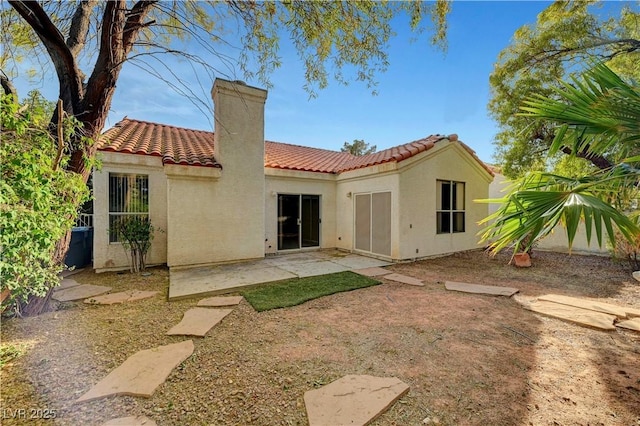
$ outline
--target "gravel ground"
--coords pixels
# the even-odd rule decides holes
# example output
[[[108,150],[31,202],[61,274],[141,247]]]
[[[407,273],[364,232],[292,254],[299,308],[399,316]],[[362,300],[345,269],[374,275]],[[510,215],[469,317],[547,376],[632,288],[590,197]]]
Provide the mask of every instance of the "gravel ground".
[[[351,373],[398,377],[410,386],[410,392],[372,424],[377,425],[421,425],[428,418],[432,424],[515,425],[579,424],[640,425],[640,333],[622,330],[604,332],[581,327],[526,311],[512,298],[491,297],[445,291],[442,281],[448,280],[519,287],[519,298],[528,300],[550,292],[640,307],[640,287],[621,266],[601,257],[556,254],[537,252],[531,269],[517,269],[508,265],[508,256],[488,257],[479,251],[413,263],[394,265],[388,269],[425,280],[425,287],[410,286],[383,280],[383,285],[324,297],[295,307],[257,313],[245,301],[203,338],[194,338],[195,353],[171,373],[150,399],[120,396],[74,405],[76,399],[136,351],[181,341],[184,337],[164,335],[198,299],[167,302],[168,270],[154,267],[150,276],[84,271],[72,277],[82,283],[112,286],[114,292],[129,289],[160,290],[161,296],[122,305],[92,306],[81,303],[60,303],[58,310],[34,318],[2,320],[2,343],[20,347],[25,353],[3,367],[1,392],[2,424],[92,425],[122,416],[146,415],[161,425],[205,424],[224,425],[307,425],[302,394]],[[11,419],[13,412],[22,409],[36,417],[55,412],[55,419]]]

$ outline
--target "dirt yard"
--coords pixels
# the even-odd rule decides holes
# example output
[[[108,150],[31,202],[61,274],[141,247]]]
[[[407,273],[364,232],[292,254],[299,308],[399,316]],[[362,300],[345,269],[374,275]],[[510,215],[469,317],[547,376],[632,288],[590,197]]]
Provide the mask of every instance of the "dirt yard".
[[[306,425],[303,393],[351,373],[398,377],[410,386],[410,392],[372,424],[377,425],[640,425],[640,333],[625,331],[604,332],[581,327],[526,311],[513,299],[447,292],[441,282],[448,280],[519,287],[519,298],[527,300],[550,292],[640,307],[640,283],[633,282],[629,272],[605,258],[536,253],[533,268],[520,270],[507,265],[508,257],[489,258],[480,251],[431,260],[392,266],[391,270],[425,280],[424,288],[384,281],[383,285],[324,297],[296,307],[257,313],[245,301],[203,338],[194,338],[195,351],[149,399],[119,396],[76,405],[73,401],[136,351],[185,340],[178,336],[164,335],[198,299],[167,303],[168,271],[157,267],[148,278],[126,274],[82,272],[72,278],[82,283],[112,286],[115,292],[126,289],[160,290],[163,296],[122,305],[90,306],[79,303],[61,304],[59,310],[35,318],[2,320],[2,341],[23,349],[24,354],[2,368],[1,405],[4,425],[21,423],[9,418],[14,409],[54,409],[57,419],[32,421],[28,424],[99,424],[115,417],[144,414],[162,425]]]

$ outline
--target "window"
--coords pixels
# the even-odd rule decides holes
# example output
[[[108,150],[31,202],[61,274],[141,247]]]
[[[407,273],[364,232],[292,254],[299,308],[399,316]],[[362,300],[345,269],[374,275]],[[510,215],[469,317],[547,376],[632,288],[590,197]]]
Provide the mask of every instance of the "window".
[[[465,232],[465,182],[460,182],[437,180],[437,234],[450,233],[458,233]]]
[[[148,219],[149,215],[149,197],[148,176],[144,175],[117,173],[109,173],[109,242],[121,242],[120,236],[116,230],[114,225],[119,221],[134,216],[139,216]]]

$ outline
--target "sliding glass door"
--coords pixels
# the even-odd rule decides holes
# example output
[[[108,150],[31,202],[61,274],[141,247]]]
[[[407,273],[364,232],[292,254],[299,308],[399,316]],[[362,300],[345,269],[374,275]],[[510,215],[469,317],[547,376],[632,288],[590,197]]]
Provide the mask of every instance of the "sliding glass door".
[[[289,194],[278,194],[278,250],[287,250],[311,247],[319,247],[320,243],[320,196],[316,195],[297,194],[293,195]]]

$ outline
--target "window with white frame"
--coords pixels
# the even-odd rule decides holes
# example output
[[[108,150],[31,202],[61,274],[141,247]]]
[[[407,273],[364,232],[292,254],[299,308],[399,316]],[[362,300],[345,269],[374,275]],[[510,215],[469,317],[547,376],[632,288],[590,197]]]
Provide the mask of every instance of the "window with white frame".
[[[465,232],[465,183],[461,182],[441,180],[437,180],[437,234],[454,233],[458,233]]]
[[[120,173],[109,173],[109,243],[122,241],[116,229],[117,222],[131,217],[138,216],[148,219],[149,215],[149,184],[148,175]]]

